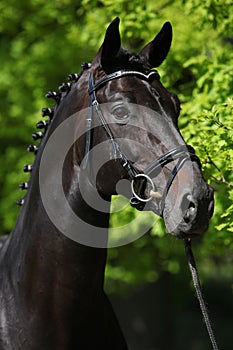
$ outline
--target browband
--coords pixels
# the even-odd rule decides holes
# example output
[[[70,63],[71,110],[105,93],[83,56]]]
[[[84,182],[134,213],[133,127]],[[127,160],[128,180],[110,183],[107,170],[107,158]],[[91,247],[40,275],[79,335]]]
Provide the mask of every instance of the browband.
[[[128,70],[119,70],[119,71],[112,73],[103,78],[97,82],[98,83],[92,85],[90,88],[90,85],[88,91],[89,95],[101,88],[103,85],[112,80],[117,79],[123,77],[133,76],[149,82],[153,81],[155,79],[159,79],[160,77],[158,72],[156,71],[151,71],[147,74],[141,72]]]

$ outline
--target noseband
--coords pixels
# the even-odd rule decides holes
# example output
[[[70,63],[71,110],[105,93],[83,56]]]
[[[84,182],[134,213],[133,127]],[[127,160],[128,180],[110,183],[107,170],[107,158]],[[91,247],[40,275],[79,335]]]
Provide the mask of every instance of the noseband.
[[[91,72],[89,79],[89,86],[88,91],[90,95],[88,113],[86,121],[86,137],[85,154],[83,162],[83,169],[87,169],[89,152],[91,147],[91,136],[93,109],[93,107],[105,132],[110,142],[112,150],[111,155],[111,159],[119,159],[122,166],[125,170],[131,180],[131,188],[133,196],[130,200],[131,206],[142,211],[148,201],[149,202],[153,197],[153,195],[146,196],[145,192],[148,185],[151,189],[150,193],[154,193],[155,187],[153,182],[151,176],[155,177],[162,171],[163,167],[169,163],[178,159],[177,163],[174,167],[168,179],[160,199],[159,206],[157,213],[159,216],[163,216],[166,197],[174,179],[179,171],[187,160],[191,160],[195,161],[200,165],[199,159],[195,154],[194,149],[189,145],[181,145],[169,151],[158,158],[145,168],[143,172],[139,173],[132,163],[124,154],[115,140],[102,112],[96,97],[96,92],[108,82],[122,77],[133,76],[150,83],[160,75],[155,71],[150,71],[148,75],[137,71],[120,70],[106,76],[95,84],[93,79],[93,75]]]

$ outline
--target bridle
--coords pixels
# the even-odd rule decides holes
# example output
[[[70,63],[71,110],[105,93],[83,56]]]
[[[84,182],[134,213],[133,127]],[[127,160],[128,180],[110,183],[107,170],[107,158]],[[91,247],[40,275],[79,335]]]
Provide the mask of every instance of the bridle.
[[[103,87],[107,82],[124,77],[133,76],[150,83],[159,76],[157,71],[151,71],[147,74],[138,71],[124,70],[120,70],[104,77],[95,84],[92,73],[90,72],[88,92],[90,96],[86,124],[86,137],[85,154],[83,162],[83,168],[86,169],[88,164],[88,157],[91,146],[92,136],[93,107],[105,132],[111,144],[111,159],[119,159],[122,166],[125,170],[131,182],[131,188],[133,196],[131,197],[130,202],[131,206],[142,211],[148,201],[152,199],[151,195],[146,195],[145,192],[148,185],[154,192],[154,184],[150,176],[150,175],[157,176],[162,170],[164,166],[173,161],[178,160],[171,173],[168,179],[162,194],[157,212],[158,216],[163,216],[166,197],[173,182],[177,174],[187,160],[196,161],[200,167],[200,163],[199,159],[195,154],[194,149],[189,145],[180,145],[167,152],[155,160],[145,168],[140,174],[131,161],[127,159],[127,158],[120,148],[119,144],[115,140],[111,130],[106,121],[103,114],[99,103],[96,97],[96,91]]]

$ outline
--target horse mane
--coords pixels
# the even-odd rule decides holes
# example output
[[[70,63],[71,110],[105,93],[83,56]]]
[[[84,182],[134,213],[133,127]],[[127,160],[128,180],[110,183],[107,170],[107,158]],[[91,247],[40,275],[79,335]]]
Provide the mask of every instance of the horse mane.
[[[65,98],[69,93],[71,89],[78,81],[81,77],[85,71],[91,67],[90,63],[85,62],[80,65],[82,69],[80,73],[72,73],[67,76],[67,82],[63,82],[58,88],[58,92],[54,91],[48,91],[44,96],[49,99],[53,99],[55,103],[53,107],[49,107],[42,108],[41,113],[42,117],[47,119],[42,120],[36,123],[36,127],[38,131],[34,132],[32,135],[33,140],[36,141],[40,140],[39,145],[34,145],[30,144],[27,148],[28,152],[32,152],[36,156],[42,142],[47,134],[50,127],[56,110],[60,104]],[[25,173],[31,173],[33,169],[33,164],[26,164],[23,169]],[[29,186],[29,182],[25,182],[20,184],[19,185],[19,190],[28,190]],[[24,203],[24,197],[17,200],[16,203],[17,205],[22,206]]]

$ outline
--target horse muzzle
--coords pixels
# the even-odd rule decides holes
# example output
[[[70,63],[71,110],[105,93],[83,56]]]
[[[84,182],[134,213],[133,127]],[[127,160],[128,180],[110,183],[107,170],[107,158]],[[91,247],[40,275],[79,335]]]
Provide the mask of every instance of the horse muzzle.
[[[210,218],[212,217],[214,209],[214,200],[213,189],[206,184],[204,184],[204,189],[202,185],[202,190],[195,191],[195,190],[191,193],[185,192],[181,197],[181,199],[177,198],[177,204],[167,198],[166,204],[164,210],[163,216],[167,230],[171,234],[177,237],[182,238],[188,238],[195,237],[207,231],[209,224]]]

